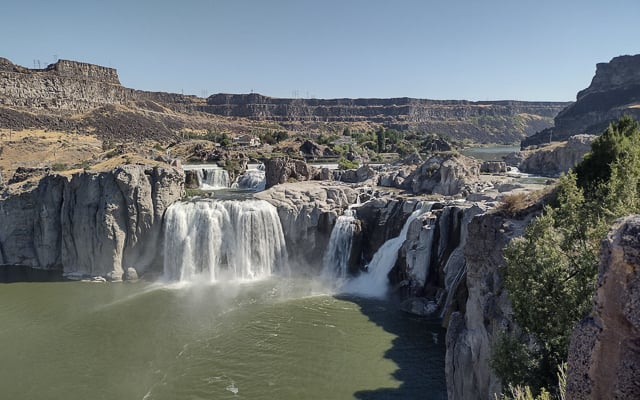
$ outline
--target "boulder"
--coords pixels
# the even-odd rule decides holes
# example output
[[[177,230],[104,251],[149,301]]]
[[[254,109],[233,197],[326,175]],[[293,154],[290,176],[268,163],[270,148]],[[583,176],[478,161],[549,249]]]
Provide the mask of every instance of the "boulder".
[[[300,181],[312,180],[315,175],[315,168],[311,167],[305,161],[287,158],[273,158],[275,159],[270,159],[265,162],[265,167],[266,187],[267,189],[275,185],[284,183],[291,180]]]
[[[480,171],[486,173],[490,173],[494,174],[501,173],[506,173],[507,171],[507,167],[506,162],[502,161],[486,161],[482,162]]]
[[[584,320],[575,328],[570,343],[568,364],[567,399],[640,399],[640,386],[637,381],[640,367],[640,215],[633,215],[617,221],[602,244],[597,286],[592,315]]]
[[[405,186],[410,189],[413,193],[418,194],[426,193],[431,194],[441,194],[447,196],[451,196],[459,194],[467,195],[470,191],[468,186],[479,179],[479,161],[463,156],[464,155],[447,153],[434,155],[429,158],[412,173],[405,181]]]
[[[308,158],[314,158],[322,156],[323,152],[321,148],[315,143],[309,140],[305,140],[299,148],[300,153],[303,157]]]
[[[369,166],[362,166],[357,169],[343,170],[334,171],[334,178],[339,181],[347,183],[359,183],[364,182],[368,180],[373,179],[377,176],[375,170]]]

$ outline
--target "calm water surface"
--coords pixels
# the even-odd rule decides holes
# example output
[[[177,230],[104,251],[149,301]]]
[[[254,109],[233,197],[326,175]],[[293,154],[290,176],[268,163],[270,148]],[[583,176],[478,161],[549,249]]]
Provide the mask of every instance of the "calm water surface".
[[[325,294],[310,281],[274,278],[263,282],[210,285],[106,284],[73,282],[0,284],[0,391],[5,399],[282,399],[445,399],[444,362],[444,332],[438,325],[397,311],[393,305],[379,301],[335,297]]]

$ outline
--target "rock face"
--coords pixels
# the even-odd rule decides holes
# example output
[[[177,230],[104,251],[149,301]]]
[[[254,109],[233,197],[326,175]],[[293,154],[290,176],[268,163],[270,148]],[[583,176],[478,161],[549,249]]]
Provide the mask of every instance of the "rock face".
[[[542,147],[538,149],[522,151],[522,159],[517,166],[522,172],[546,176],[550,176],[554,177],[567,172],[581,161],[586,153],[591,150],[591,144],[596,137],[595,135],[589,135],[584,134],[580,135],[571,136],[566,142]]]
[[[618,220],[602,244],[597,287],[592,316],[584,320],[573,332],[569,352],[567,391],[567,399],[640,399],[640,386],[637,381],[640,367],[640,216],[636,215]]]
[[[116,69],[91,64],[66,60],[60,60],[42,69],[29,69],[14,64],[4,58],[0,58],[0,105],[19,107],[82,111],[106,105],[115,105],[135,101],[155,101],[168,104],[185,105],[194,102],[196,96],[186,96],[178,94],[139,91],[121,86]]]
[[[589,87],[579,92],[575,103],[562,110],[554,119],[554,127],[540,132],[522,141],[522,147],[555,141],[563,141],[576,134],[600,134],[611,121],[619,119],[623,115],[628,114],[636,119],[640,119],[640,110],[637,106],[640,101],[640,55],[614,57],[609,63],[599,63],[596,67],[596,73]]]
[[[352,122],[369,121],[383,124],[389,128],[400,129],[412,129],[429,132],[438,132],[459,137],[468,137],[480,142],[492,143],[513,141],[550,126],[551,119],[569,103],[505,101],[483,102],[430,100],[406,98],[378,99],[297,99],[275,98],[253,93],[251,94],[217,94],[209,97],[203,111],[219,115],[276,121],[282,124],[301,121],[316,122]]]
[[[493,373],[489,364],[492,346],[499,332],[510,327],[512,323],[512,313],[507,294],[502,288],[502,280],[498,270],[504,263],[502,251],[511,238],[521,235],[526,222],[508,220],[496,213],[486,213],[473,217],[468,226],[468,235],[464,251],[464,257],[466,261],[466,277],[465,282],[468,296],[463,310],[451,313],[446,336],[446,371],[448,396],[449,400],[464,399],[493,399],[494,395],[501,393],[501,385],[499,380]]]
[[[300,182],[298,183],[285,183],[256,194],[255,197],[269,202],[277,208],[287,245],[287,249],[290,259],[301,268],[306,268],[310,271],[319,272],[322,266],[322,259],[327,246],[335,220],[350,205],[357,201],[358,191],[346,185],[330,184],[315,182]]]
[[[127,268],[133,268],[142,275],[154,262],[162,239],[161,230],[163,212],[168,206],[182,197],[184,189],[184,176],[180,169],[125,165],[108,172],[82,172],[69,177],[57,175],[48,175],[40,179],[36,186],[18,189],[0,201],[0,245],[1,263],[44,269],[62,269],[65,275],[74,277],[85,276],[102,276],[119,281]]]
[[[468,187],[473,181],[477,181],[479,176],[480,166],[479,162],[473,159],[457,154],[438,154],[432,156],[428,159],[411,174],[403,183],[405,187],[410,188],[413,193],[418,194],[422,193],[437,194],[448,196],[469,193]]]
[[[274,159],[270,159],[265,162],[265,167],[266,187],[267,189],[275,185],[284,183],[290,180],[303,181],[312,180],[315,174],[315,169],[304,162],[300,160],[284,158],[278,158]]]
[[[490,173],[506,173],[507,171],[507,167],[506,162],[500,161],[484,161],[481,165],[481,169],[480,167],[481,172]]]

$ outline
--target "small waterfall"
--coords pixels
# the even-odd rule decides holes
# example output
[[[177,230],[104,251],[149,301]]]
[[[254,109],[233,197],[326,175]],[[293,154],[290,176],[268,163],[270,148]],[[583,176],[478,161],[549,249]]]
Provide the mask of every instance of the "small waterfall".
[[[394,266],[397,260],[399,250],[406,239],[407,233],[412,222],[417,218],[431,209],[432,203],[428,203],[422,205],[409,216],[400,233],[397,237],[389,239],[377,250],[367,268],[367,272],[360,275],[356,278],[346,283],[343,291],[347,293],[369,297],[385,297],[388,290],[388,274]]]
[[[164,275],[169,280],[189,281],[252,280],[266,277],[277,270],[286,267],[287,257],[284,235],[275,207],[264,201],[256,200],[230,201],[203,201],[175,203],[166,211],[164,237],[165,244],[164,255]]]
[[[216,165],[206,165],[202,164],[200,165],[186,165],[182,168],[185,170],[194,170],[197,174],[199,189],[206,190],[211,190],[229,188],[230,184],[229,172]]]
[[[351,254],[353,234],[354,235],[356,219],[355,210],[350,208],[345,210],[344,214],[338,217],[331,233],[328,247],[323,258],[323,267],[322,276],[325,281],[330,282],[336,287],[340,287],[347,280],[348,266],[348,262]]]
[[[260,164],[252,168],[248,168],[245,173],[239,176],[236,181],[232,186],[233,188],[242,189],[248,189],[256,191],[260,191],[264,190],[266,185],[265,168],[264,164]]]

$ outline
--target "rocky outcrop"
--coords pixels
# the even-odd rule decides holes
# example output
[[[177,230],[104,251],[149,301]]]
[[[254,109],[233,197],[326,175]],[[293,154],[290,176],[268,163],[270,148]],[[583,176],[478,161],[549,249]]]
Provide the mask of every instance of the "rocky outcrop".
[[[618,220],[603,242],[601,249],[597,288],[592,315],[580,323],[573,333],[569,351],[567,390],[567,399],[640,399],[640,386],[637,381],[640,370],[640,216],[636,215]]]
[[[316,170],[301,160],[285,158],[276,158],[274,159],[270,159],[265,162],[265,167],[266,187],[267,189],[275,185],[291,181],[305,181],[313,179]]]
[[[498,174],[499,173],[506,173],[507,171],[507,167],[506,162],[502,161],[483,161],[481,165],[480,171],[486,173]]]
[[[578,93],[576,102],[563,110],[555,117],[553,128],[546,129],[522,141],[522,148],[552,141],[563,141],[576,134],[600,134],[610,122],[618,119],[623,115],[627,114],[632,116],[636,119],[640,119],[640,68],[640,55],[614,57],[610,62],[597,64],[595,75],[590,86]]]
[[[18,265],[44,269],[61,269],[68,277],[101,276],[118,281],[129,267],[141,274],[154,264],[162,238],[161,233],[162,218],[165,208],[182,197],[184,189],[184,175],[180,170],[138,165],[125,165],[108,172],[82,172],[69,177],[52,174],[45,176],[32,185],[28,182],[23,186],[14,185],[0,202],[0,250],[3,264]]]
[[[511,239],[522,234],[526,221],[509,220],[497,213],[485,213],[472,218],[468,226],[468,234],[464,252],[466,263],[466,278],[464,282],[468,294],[464,309],[452,313],[449,319],[446,338],[446,369],[448,398],[452,400],[461,399],[493,399],[495,394],[501,393],[501,383],[491,370],[489,363],[492,346],[499,332],[512,328],[512,313],[507,294],[502,288],[502,279],[498,270],[504,263],[503,248]]]
[[[482,102],[433,100],[404,98],[378,99],[300,99],[274,98],[254,93],[249,94],[217,94],[209,97],[203,111],[219,115],[276,121],[284,125],[300,121],[321,123],[332,122],[357,122],[368,121],[382,124],[390,128],[405,130],[410,129],[426,132],[438,132],[460,138],[464,137],[488,143],[511,142],[550,126],[551,120],[568,103],[506,101]]]
[[[174,105],[176,109],[186,109],[184,106],[197,102],[195,96],[155,92],[147,92],[126,88],[121,86],[116,69],[81,62],[66,60],[60,60],[42,69],[30,69],[16,65],[4,58],[0,58],[0,105],[37,109],[77,111],[84,111],[107,105],[115,105],[148,101],[163,103],[167,105]]]
[[[377,181],[377,174],[375,170],[371,167],[367,165],[363,165],[357,169],[343,170],[339,170],[333,171],[333,179],[337,181],[348,183],[360,183],[368,181]]]
[[[317,273],[322,268],[322,259],[325,251],[336,219],[350,205],[357,201],[358,191],[346,185],[322,183],[318,182],[301,182],[297,183],[285,183],[256,194],[255,197],[269,202],[277,208],[287,245],[288,253],[291,261],[303,269],[306,268]]]
[[[521,159],[516,166],[523,172],[527,173],[554,177],[567,172],[581,162],[585,154],[591,150],[591,144],[596,137],[596,135],[579,135],[571,136],[566,142],[558,143],[532,150],[521,151]],[[517,159],[512,156],[511,160]]]
[[[479,178],[480,165],[478,161],[456,153],[445,153],[431,156],[408,177],[403,182],[403,186],[409,189],[416,194],[439,194],[447,196],[451,196],[461,194],[465,195],[472,191],[471,186]]]

